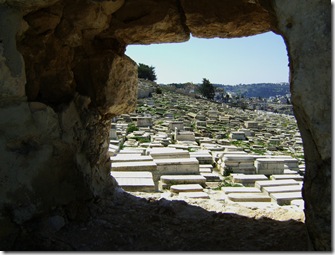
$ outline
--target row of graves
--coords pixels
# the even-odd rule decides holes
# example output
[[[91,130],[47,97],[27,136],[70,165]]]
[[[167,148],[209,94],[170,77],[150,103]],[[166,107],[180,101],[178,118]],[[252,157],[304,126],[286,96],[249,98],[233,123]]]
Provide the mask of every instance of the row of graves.
[[[243,110],[180,95],[166,93],[139,100],[137,111],[131,114],[124,114],[113,119],[110,134],[109,154],[111,163],[111,174],[122,188],[129,192],[168,192],[171,196],[179,198],[203,198],[210,199],[214,197],[227,202],[267,202],[281,205],[294,204],[298,206],[303,206],[301,191],[305,166],[304,166],[302,142],[294,117],[286,115],[274,114],[264,112]]]

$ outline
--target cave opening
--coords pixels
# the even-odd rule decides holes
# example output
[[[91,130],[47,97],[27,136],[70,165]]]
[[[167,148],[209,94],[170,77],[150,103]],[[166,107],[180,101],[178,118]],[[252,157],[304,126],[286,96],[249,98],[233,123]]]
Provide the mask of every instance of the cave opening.
[[[112,175],[125,190],[140,192],[150,189],[139,185],[136,191],[135,182],[141,183],[146,177],[137,177],[140,173],[133,173],[134,180],[128,179],[119,172],[119,162],[128,158],[129,164],[134,163],[142,157],[135,158],[135,153],[143,156],[142,161],[146,157],[154,161],[160,158],[183,158],[168,150],[177,148],[180,153],[187,152],[185,157],[197,158],[199,162],[200,176],[206,176],[201,170],[201,165],[205,165],[206,161],[195,155],[197,151],[207,150],[213,159],[206,162],[215,168],[203,170],[214,174],[219,173],[218,181],[222,181],[208,187],[204,183],[202,188],[218,189],[224,179],[225,170],[219,170],[218,158],[224,155],[225,145],[237,145],[237,149],[257,157],[279,158],[287,157],[286,163],[283,159],[282,171],[274,168],[272,174],[298,174],[301,186],[304,172],[304,156],[301,138],[292,109],[288,80],[288,58],[285,44],[281,37],[271,32],[245,38],[225,39],[207,39],[191,38],[189,42],[182,43],[139,45],[128,45],[125,53],[133,59],[138,64],[149,64],[153,68],[158,82],[140,80],[137,108],[134,112],[115,117],[112,122],[110,154],[112,163]],[[251,93],[238,91],[228,93],[224,90],[216,94],[215,100],[201,102],[210,106],[205,109],[193,104],[192,100],[199,98],[198,89],[201,77],[205,77],[214,82],[216,89],[220,88],[219,80],[230,80],[230,84],[242,87],[248,82],[250,87],[254,85],[267,86],[264,90],[270,90],[270,86],[285,87],[279,94],[271,97],[267,94],[256,95]],[[190,137],[190,141],[177,141],[175,132],[170,126],[177,128],[181,131],[194,132]],[[236,169],[231,174],[262,174],[261,170],[255,170]],[[258,127],[250,131],[245,126],[244,122],[256,119],[260,121]],[[245,139],[232,139],[234,131],[246,132]],[[189,97],[188,103],[175,98],[173,93],[182,94]],[[243,109],[242,113],[248,115],[238,120],[239,111],[229,112],[228,108],[233,109]],[[211,150],[200,144],[215,143],[218,148]],[[295,202],[303,209],[302,192]],[[213,117],[207,112],[215,109],[220,116]],[[190,118],[191,114],[203,115],[204,119]],[[162,186],[157,190],[159,184],[155,183],[156,192],[163,192]],[[271,170],[263,172],[271,180]],[[219,141],[219,137],[229,138],[230,141]],[[178,176],[178,168],[169,174]],[[160,151],[162,155],[157,155],[158,151],[165,148],[166,152]],[[229,116],[230,120],[226,122],[225,114]],[[236,125],[235,116],[240,125]],[[154,177],[156,183],[160,177]],[[131,176],[131,169],[126,176]],[[127,180],[134,183],[127,185]],[[148,172],[142,175],[150,174],[150,166]],[[145,172],[145,165],[141,168]],[[207,175],[209,181],[212,176]],[[264,117],[267,122],[261,121]],[[201,141],[205,136],[207,140]],[[239,182],[232,184],[238,186]],[[229,101],[224,95],[228,95]],[[259,93],[263,92],[260,88]]]

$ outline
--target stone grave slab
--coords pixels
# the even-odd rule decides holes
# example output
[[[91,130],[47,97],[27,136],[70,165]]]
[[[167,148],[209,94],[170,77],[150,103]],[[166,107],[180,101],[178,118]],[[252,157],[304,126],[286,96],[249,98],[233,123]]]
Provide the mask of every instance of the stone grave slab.
[[[149,151],[146,152],[150,155],[151,155],[152,158],[157,159],[162,159],[181,158],[190,158],[190,154],[188,151],[179,149],[163,148],[161,149],[152,149]]]
[[[151,126],[153,125],[152,120],[152,118],[150,117],[137,117],[137,127],[146,127]]]
[[[196,199],[208,199],[211,197],[205,192],[180,192],[179,195],[181,197],[191,198]]]
[[[199,172],[202,173],[212,173],[213,171],[213,166],[211,165],[207,165],[207,164],[205,165],[199,165]]]
[[[123,151],[119,151],[117,155],[124,154],[130,154],[140,156],[142,155],[141,152],[140,152],[137,150],[132,151],[130,150],[127,150]]]
[[[170,125],[168,126],[170,131],[175,131],[176,127],[179,130],[184,130],[184,125],[183,121],[172,121],[168,124]]]
[[[285,192],[281,193],[271,193],[270,196],[273,202],[275,202],[279,205],[290,205],[292,200],[298,199],[302,199],[302,195],[301,192]]]
[[[206,178],[206,182],[219,182],[221,181],[221,177],[216,173],[212,172],[210,173],[200,172],[201,175]]]
[[[284,159],[284,164],[289,168],[287,169],[294,170],[298,171],[299,169],[299,161],[297,159],[293,158],[287,158],[289,159]]]
[[[175,140],[180,141],[195,141],[195,136],[194,132],[186,131],[179,131],[181,132],[176,132],[175,135]]]
[[[201,184],[204,188],[206,184],[206,178],[201,175],[195,174],[197,175],[162,175],[159,180],[157,185],[158,189],[158,190],[162,191],[168,189],[173,185],[180,184]]]
[[[292,179],[298,181],[303,181],[304,177],[298,174],[283,174],[279,175],[272,175],[271,178],[273,180],[281,180]]]
[[[282,159],[266,158],[257,158],[254,163],[256,169],[256,173],[261,174],[271,175],[276,174],[283,174],[284,170],[284,162]]]
[[[206,121],[202,121],[198,120],[197,122],[196,120],[196,125],[198,128],[201,127],[206,127],[207,126],[207,122]]]
[[[226,155],[249,155],[244,151],[225,151],[222,153],[222,157],[224,157]]]
[[[175,193],[186,192],[201,192],[203,191],[203,187],[201,185],[197,184],[176,184],[178,185],[173,185],[170,187],[170,191]]]
[[[110,174],[115,178],[152,178],[152,173],[150,172],[146,172],[144,171],[140,172],[126,171],[122,172],[118,171],[111,171]]]
[[[184,172],[188,174],[195,173],[199,173],[199,163],[197,159],[193,158],[172,158],[170,159],[154,159],[154,161],[157,165],[159,171],[163,171],[172,172],[176,174],[183,174],[180,172]]]
[[[229,168],[234,173],[253,174],[255,173],[254,158],[252,155],[234,154],[228,154],[223,156],[221,160],[222,162],[220,165],[220,172],[223,176],[225,169],[225,168]]]
[[[271,180],[265,181],[267,180],[261,181],[256,181],[255,183],[255,187],[259,188],[261,190],[264,188],[262,187],[279,186],[296,185],[300,185],[298,181],[291,179],[287,179],[289,180]]]
[[[142,147],[157,148],[164,148],[164,145],[162,143],[156,142],[151,142],[153,143],[148,143],[147,146],[144,146],[144,143],[141,144]]]
[[[125,191],[129,191],[134,192],[134,191],[149,192],[154,192],[155,190],[155,185],[153,181],[152,174],[151,172],[119,172],[111,171],[111,176],[113,176],[120,187],[122,187]]]
[[[109,140],[109,144],[110,142],[109,146],[114,145],[112,146],[117,146],[121,143],[120,142],[122,139],[118,140]]]
[[[210,164],[214,163],[214,161],[212,155],[207,151],[198,151],[194,152],[190,152],[189,154],[191,158],[196,158],[198,160],[200,164]]]
[[[150,171],[150,172],[158,170],[157,169],[157,164],[153,161],[136,161],[134,162],[116,162],[111,164],[111,170],[114,171]]]
[[[199,168],[208,168],[212,170],[213,170],[213,165],[211,164],[199,164]]]
[[[199,146],[198,146],[194,144],[190,145],[185,143],[184,144],[180,144],[180,143],[178,144],[170,144],[169,143],[168,148],[172,148],[185,150],[192,149],[199,149]]]
[[[254,159],[253,155],[248,155],[237,153],[238,154],[234,153],[235,154],[224,154],[223,158],[225,162],[243,162],[254,161]]]
[[[258,126],[258,122],[254,121],[244,121],[244,126],[247,128],[255,129],[256,128],[257,130]]]
[[[258,188],[252,187],[222,187],[221,189],[225,194],[234,193],[262,193]]]
[[[241,140],[246,140],[246,136],[244,132],[236,131],[237,132],[233,132],[231,133],[231,137],[232,139]]]
[[[256,181],[269,180],[265,175],[261,174],[250,174],[252,175],[244,174],[234,174],[233,177],[233,182],[235,183],[239,183],[243,185],[248,187],[252,187],[254,186]]]
[[[143,156],[139,154],[117,154],[116,156],[110,157],[110,159],[111,163],[122,162],[126,162],[133,161],[131,162],[138,161],[153,161],[153,158],[150,156]]]
[[[237,131],[242,132],[245,134],[245,136],[249,137],[254,136],[254,131],[247,129],[242,128]]]
[[[118,154],[139,154],[144,155],[145,149],[146,148],[134,147],[125,147],[124,149],[120,150]]]
[[[275,186],[263,187],[262,190],[265,194],[269,195],[273,193],[280,193],[297,192],[301,192],[302,186],[298,185],[289,185],[285,186]]]
[[[200,184],[204,185],[206,181],[206,178],[201,175],[162,175],[160,178],[160,179],[163,183],[168,185],[181,184]]]
[[[271,202],[271,197],[262,193],[229,193],[227,196],[228,199],[234,202]]]
[[[199,167],[199,172],[202,173],[212,173],[212,168],[203,167]]]

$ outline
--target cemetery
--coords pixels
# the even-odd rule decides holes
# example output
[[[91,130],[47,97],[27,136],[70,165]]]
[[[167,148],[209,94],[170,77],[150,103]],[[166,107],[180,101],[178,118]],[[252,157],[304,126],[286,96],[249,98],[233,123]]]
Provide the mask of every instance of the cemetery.
[[[153,194],[173,200],[194,200],[213,199],[226,204],[233,203],[254,203],[260,205],[266,203],[280,205],[291,205],[303,210],[303,201],[301,193],[304,173],[304,157],[300,134],[294,116],[231,107],[225,104],[210,102],[178,94],[165,91],[160,94],[152,93],[151,97],[140,98],[135,112],[114,117],[111,125],[109,150],[111,169],[111,174],[121,188],[132,194],[145,197]]]

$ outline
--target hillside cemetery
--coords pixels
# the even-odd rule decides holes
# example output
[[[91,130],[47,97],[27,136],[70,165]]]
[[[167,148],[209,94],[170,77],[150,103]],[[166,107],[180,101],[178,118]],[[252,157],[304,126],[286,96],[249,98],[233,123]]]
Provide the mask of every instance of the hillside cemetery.
[[[189,198],[194,199],[217,199],[231,203],[258,202],[275,203],[279,205],[295,205],[303,207],[303,201],[301,192],[305,167],[304,163],[302,141],[294,116],[285,115],[266,112],[245,110],[169,92],[161,94],[153,93],[152,97],[139,99],[136,112],[115,117],[111,125],[109,151],[111,166],[111,174],[116,180],[121,188],[129,192],[138,192],[161,193],[175,199]]]

